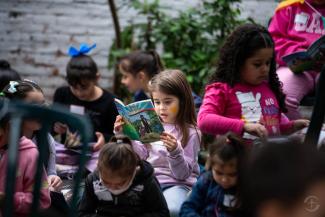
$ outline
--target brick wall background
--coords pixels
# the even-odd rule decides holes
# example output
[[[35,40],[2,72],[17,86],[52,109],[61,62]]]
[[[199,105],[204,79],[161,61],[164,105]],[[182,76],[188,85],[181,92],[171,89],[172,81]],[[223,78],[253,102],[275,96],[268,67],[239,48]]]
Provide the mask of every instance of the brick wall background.
[[[102,77],[100,84],[103,88],[111,89],[112,85],[112,72],[107,71],[108,51],[114,37],[114,29],[107,0],[0,0],[0,59],[5,59],[9,61],[12,67],[18,71],[24,77],[38,82],[43,89],[47,98],[51,99],[54,92],[55,88],[64,84],[65,68],[69,58],[66,54],[69,45],[77,45],[82,42],[91,43],[97,43],[97,48],[92,52],[92,56],[97,63]],[[265,25],[272,14],[277,4],[276,0],[243,0],[240,6],[242,9],[242,16],[245,17],[249,16],[255,19],[258,23]],[[175,11],[170,11],[174,14],[176,10],[181,10],[185,8],[199,4],[199,0],[164,0],[160,3],[174,7]],[[131,20],[135,20],[139,19],[132,10],[125,9],[119,12],[120,23],[122,28]],[[120,0],[116,0],[117,7],[121,2]]]

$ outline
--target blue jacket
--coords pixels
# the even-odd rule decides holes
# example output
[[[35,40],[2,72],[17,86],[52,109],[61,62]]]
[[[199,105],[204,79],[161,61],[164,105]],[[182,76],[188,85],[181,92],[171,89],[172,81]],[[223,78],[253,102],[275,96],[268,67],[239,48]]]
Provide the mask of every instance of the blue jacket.
[[[211,171],[208,171],[201,175],[197,182],[192,189],[191,195],[189,197],[183,204],[181,208],[179,216],[182,217],[230,217],[239,216],[234,211],[230,211],[229,208],[223,205],[224,203],[225,195],[229,195],[233,196],[235,192],[234,188],[227,190],[223,189],[220,185],[217,184],[213,178]]]

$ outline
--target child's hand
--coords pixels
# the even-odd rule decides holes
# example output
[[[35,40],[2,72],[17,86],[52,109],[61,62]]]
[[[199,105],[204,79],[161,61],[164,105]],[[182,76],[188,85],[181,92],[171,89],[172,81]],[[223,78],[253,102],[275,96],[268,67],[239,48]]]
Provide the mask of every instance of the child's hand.
[[[293,131],[295,132],[300,130],[304,128],[309,126],[310,121],[306,119],[297,119],[299,120],[294,120],[293,123]]]
[[[168,133],[164,132],[163,132],[160,137],[160,138],[164,145],[167,149],[167,151],[171,152],[175,150],[176,149],[178,144],[177,143],[177,139],[172,135]]]
[[[245,123],[244,126],[244,131],[250,134],[257,136],[261,138],[264,138],[268,136],[268,133],[266,128],[262,125],[258,123]]]
[[[65,124],[59,123],[61,122],[56,122],[54,125],[54,132],[59,133],[57,134],[62,134],[66,133],[66,132],[68,128],[69,127]]]
[[[49,175],[48,178],[49,187],[52,188],[54,189],[52,190],[56,190],[62,183],[62,181],[59,176],[55,175]]]
[[[122,116],[118,115],[116,118],[114,125],[114,131],[117,135],[118,134],[122,133],[122,128],[123,130],[122,126],[125,124],[123,120]]]
[[[95,133],[97,138],[97,142],[93,145],[93,150],[94,152],[98,151],[102,148],[105,143],[105,139],[103,134],[99,132],[97,132]]]

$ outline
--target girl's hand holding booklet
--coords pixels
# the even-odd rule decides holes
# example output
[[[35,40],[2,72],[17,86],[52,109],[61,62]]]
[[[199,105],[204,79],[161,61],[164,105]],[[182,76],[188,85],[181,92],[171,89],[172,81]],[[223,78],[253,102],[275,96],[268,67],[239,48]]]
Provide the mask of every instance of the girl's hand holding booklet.
[[[300,51],[292,53],[282,57],[282,59],[287,65],[291,70],[293,72],[298,74],[303,72],[306,71],[313,71],[320,72],[322,68],[322,67],[325,63],[325,35],[316,40],[312,45],[311,43],[310,47],[305,51]]]
[[[138,140],[144,143],[149,143],[160,140],[160,136],[164,129],[159,117],[155,111],[153,103],[150,99],[136,102],[126,105],[121,101],[115,98],[115,104],[119,113],[123,118],[123,133],[128,136],[133,140]]]

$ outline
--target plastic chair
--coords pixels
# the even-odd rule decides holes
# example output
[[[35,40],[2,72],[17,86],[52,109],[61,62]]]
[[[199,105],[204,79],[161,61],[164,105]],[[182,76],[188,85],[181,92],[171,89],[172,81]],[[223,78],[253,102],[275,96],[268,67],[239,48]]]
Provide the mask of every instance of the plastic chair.
[[[320,76],[317,84],[315,101],[310,124],[308,128],[304,143],[307,145],[311,145],[317,148],[317,144],[324,120],[325,112],[325,100],[324,102],[325,96],[325,64],[320,72]]]
[[[63,122],[79,131],[82,140],[81,155],[79,163],[79,168],[76,175],[73,190],[73,195],[68,214],[72,217],[77,216],[77,204],[78,186],[81,181],[83,169],[87,159],[87,152],[90,151],[88,144],[91,138],[92,127],[88,117],[70,113],[68,110],[59,106],[55,105],[51,107],[43,107],[24,103],[16,101],[11,101],[4,99],[6,100],[0,100],[0,118],[9,113],[11,118],[8,153],[8,158],[5,199],[4,204],[4,217],[9,217],[13,216],[13,200],[17,162],[19,140],[21,133],[21,124],[24,118],[28,118],[37,119],[43,125],[40,131],[36,136],[38,146],[39,154],[37,165],[37,169],[35,177],[35,183],[33,191],[33,200],[31,208],[30,216],[40,216],[40,213],[38,209],[42,175],[42,170],[46,157],[49,145],[48,143],[47,134],[50,130],[55,122]]]

